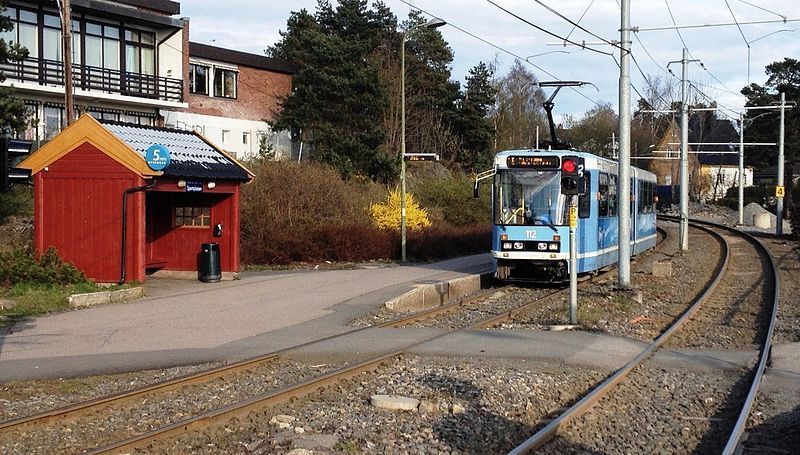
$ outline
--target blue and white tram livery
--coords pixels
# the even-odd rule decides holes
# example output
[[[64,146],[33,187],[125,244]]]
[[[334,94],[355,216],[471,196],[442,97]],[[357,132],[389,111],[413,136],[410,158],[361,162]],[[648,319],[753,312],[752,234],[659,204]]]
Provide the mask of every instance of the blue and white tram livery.
[[[495,263],[495,277],[500,280],[518,281],[561,282],[569,279],[569,197],[561,193],[562,164],[565,156],[582,157],[584,193],[578,197],[577,242],[577,273],[593,272],[618,262],[618,202],[617,191],[618,163],[589,153],[572,150],[512,150],[498,153],[495,157],[494,168],[478,175],[475,184],[476,193],[480,181],[493,177],[492,193],[492,253]],[[631,168],[631,252],[636,255],[656,245],[655,174],[641,169]]]

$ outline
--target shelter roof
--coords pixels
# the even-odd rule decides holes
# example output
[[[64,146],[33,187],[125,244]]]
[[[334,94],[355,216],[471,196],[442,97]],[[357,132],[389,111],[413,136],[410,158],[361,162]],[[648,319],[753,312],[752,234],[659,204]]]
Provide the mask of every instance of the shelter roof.
[[[88,142],[142,178],[148,178],[162,175],[183,178],[212,179],[248,181],[255,177],[252,173],[226,153],[195,132],[107,121],[99,122],[86,113],[21,163],[20,167],[31,169],[34,175],[82,144]],[[148,167],[145,158],[147,149],[154,144],[164,145],[170,152],[170,164],[161,171],[156,171]]]
[[[201,178],[235,180],[246,181],[252,179],[253,174],[222,150],[218,148],[194,131],[189,131],[166,128],[161,128],[102,120],[101,123],[106,129],[126,143],[144,159],[147,149],[154,144],[159,144],[164,146],[169,150],[171,159],[169,164],[163,171],[163,175],[185,178]]]

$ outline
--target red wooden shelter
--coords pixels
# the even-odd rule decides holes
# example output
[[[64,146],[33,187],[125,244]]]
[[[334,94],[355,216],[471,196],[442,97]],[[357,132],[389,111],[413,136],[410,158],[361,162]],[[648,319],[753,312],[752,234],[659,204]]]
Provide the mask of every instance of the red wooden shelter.
[[[34,179],[34,244],[38,253],[54,246],[64,260],[72,263],[97,282],[118,282],[143,281],[147,272],[197,272],[201,244],[218,243],[220,253],[220,264],[223,277],[229,277],[239,271],[239,207],[240,185],[252,179],[253,175],[234,159],[195,132],[95,120],[89,114],[82,117],[30,156],[20,166],[31,169]]]

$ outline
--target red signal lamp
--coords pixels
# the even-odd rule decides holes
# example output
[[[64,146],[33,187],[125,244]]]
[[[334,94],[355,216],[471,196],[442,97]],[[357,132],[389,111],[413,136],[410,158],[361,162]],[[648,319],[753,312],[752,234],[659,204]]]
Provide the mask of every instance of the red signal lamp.
[[[577,172],[577,165],[575,161],[571,159],[564,159],[562,162],[562,171],[568,174],[573,174]]]

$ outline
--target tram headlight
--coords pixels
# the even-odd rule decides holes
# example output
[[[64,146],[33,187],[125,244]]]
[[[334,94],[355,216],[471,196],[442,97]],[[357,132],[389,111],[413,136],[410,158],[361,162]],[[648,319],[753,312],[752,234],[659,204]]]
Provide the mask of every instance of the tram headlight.
[[[511,250],[513,247],[511,242],[504,242],[502,245],[502,249],[505,250]]]
[[[553,242],[548,245],[549,252],[550,251],[558,251],[560,246],[559,243],[555,242]]]
[[[523,242],[514,242],[513,246],[515,250],[522,250],[524,249],[524,245]]]
[[[537,243],[537,249],[540,251],[546,251],[548,247],[548,244],[545,242],[541,242]]]

